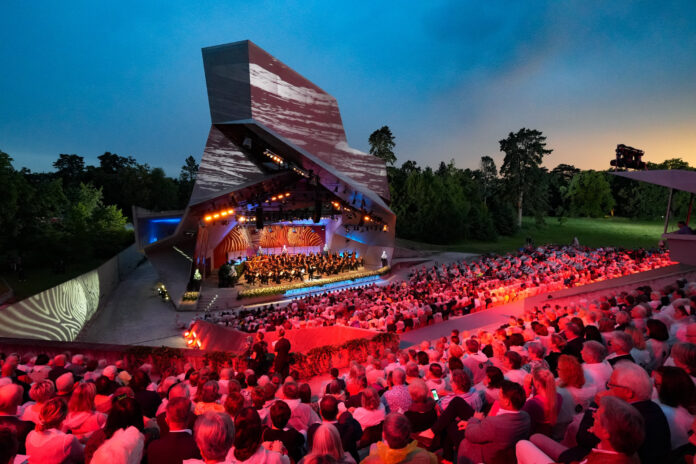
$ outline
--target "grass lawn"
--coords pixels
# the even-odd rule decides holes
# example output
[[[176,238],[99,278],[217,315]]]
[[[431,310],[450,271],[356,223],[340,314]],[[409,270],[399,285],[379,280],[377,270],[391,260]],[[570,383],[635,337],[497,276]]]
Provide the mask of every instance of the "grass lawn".
[[[496,242],[464,241],[452,245],[447,248],[454,251],[485,253],[495,252],[499,253],[516,250],[523,246],[527,237],[531,237],[535,244],[571,244],[574,237],[578,238],[580,244],[592,247],[613,246],[628,248],[646,247],[651,248],[656,247],[664,228],[664,223],[660,221],[641,221],[618,217],[596,218],[569,218],[561,225],[556,218],[546,218],[546,225],[536,226],[534,219],[525,217],[522,228],[513,236],[500,236]]]

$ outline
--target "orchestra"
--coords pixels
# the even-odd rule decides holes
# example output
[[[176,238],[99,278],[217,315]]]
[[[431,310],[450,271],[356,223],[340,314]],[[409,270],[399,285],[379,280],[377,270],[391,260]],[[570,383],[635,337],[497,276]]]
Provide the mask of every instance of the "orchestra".
[[[325,253],[296,254],[260,255],[249,258],[245,261],[243,276],[247,284],[253,285],[258,284],[280,284],[284,282],[302,281],[320,278],[324,276],[337,275],[345,272],[357,270],[364,267],[364,258],[358,258],[356,252],[350,252],[342,254],[323,252]]]

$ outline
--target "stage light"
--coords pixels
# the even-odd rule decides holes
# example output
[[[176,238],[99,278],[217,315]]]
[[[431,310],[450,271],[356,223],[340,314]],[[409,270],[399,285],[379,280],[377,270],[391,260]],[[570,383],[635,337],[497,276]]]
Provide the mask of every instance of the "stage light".
[[[185,342],[190,346],[193,345],[194,341],[193,339],[189,339]]]
[[[212,216],[208,215],[207,216],[206,215],[204,219],[206,222],[210,222],[212,220]]]
[[[385,224],[382,229],[383,232],[387,232],[388,230],[388,226]]]
[[[196,335],[195,331],[192,331],[191,333],[194,339],[195,338],[197,337],[197,333]]]
[[[228,209],[227,212],[229,215],[233,215],[235,211],[233,210],[235,209]]]
[[[188,331],[184,332],[184,337],[189,337],[190,333],[191,332]]]
[[[271,198],[271,201],[276,201],[277,198],[275,196]]]
[[[368,222],[370,221],[370,217],[367,215],[365,215],[363,219],[365,220],[363,221],[368,221]]]
[[[219,213],[215,213],[213,216],[214,219],[218,219],[220,216],[220,214]]]
[[[220,214],[220,216],[224,217],[227,216],[228,212],[227,214],[227,211],[222,211]]]
[[[196,343],[199,349],[202,347],[202,344],[200,340],[197,340]]]
[[[246,220],[245,216],[240,216],[238,220],[238,222],[242,222],[242,223],[246,221]]]

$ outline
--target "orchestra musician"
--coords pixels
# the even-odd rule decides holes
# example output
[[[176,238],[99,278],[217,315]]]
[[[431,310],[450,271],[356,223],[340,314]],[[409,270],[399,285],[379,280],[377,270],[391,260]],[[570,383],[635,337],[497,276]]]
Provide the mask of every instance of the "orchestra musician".
[[[354,271],[365,266],[363,257],[358,258],[356,252],[349,252],[342,254],[321,252],[306,254],[293,254],[284,253],[277,255],[261,254],[248,258],[245,262],[243,277],[248,284],[252,285],[258,282],[265,285],[271,282],[279,284],[283,281],[291,281],[296,280],[303,281],[305,276],[311,279],[329,275],[334,275],[349,271]]]

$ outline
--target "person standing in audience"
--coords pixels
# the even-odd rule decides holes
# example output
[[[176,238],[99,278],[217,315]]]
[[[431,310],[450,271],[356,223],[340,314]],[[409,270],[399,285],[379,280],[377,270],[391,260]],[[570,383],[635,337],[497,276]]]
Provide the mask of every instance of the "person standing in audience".
[[[287,377],[289,371],[291,343],[285,336],[285,328],[278,328],[278,339],[275,343],[274,350],[276,354],[274,361],[274,372],[279,373],[283,378]]]

